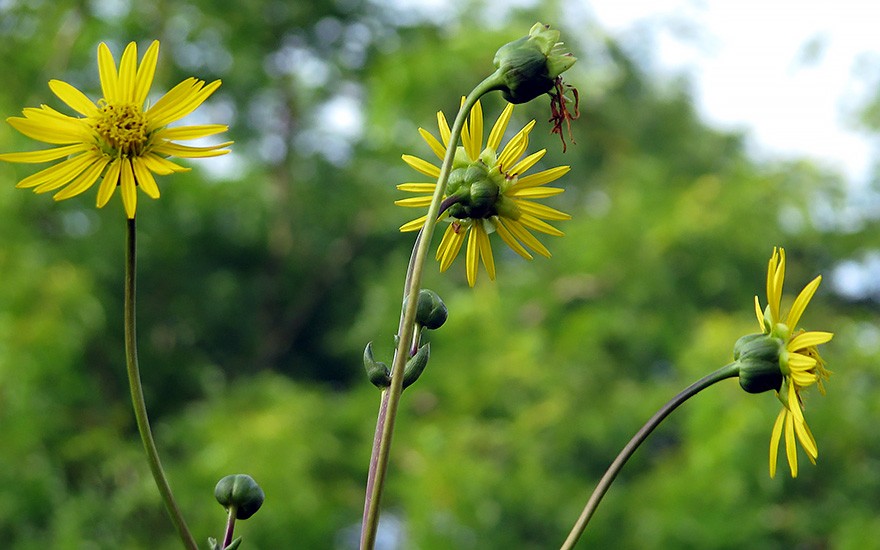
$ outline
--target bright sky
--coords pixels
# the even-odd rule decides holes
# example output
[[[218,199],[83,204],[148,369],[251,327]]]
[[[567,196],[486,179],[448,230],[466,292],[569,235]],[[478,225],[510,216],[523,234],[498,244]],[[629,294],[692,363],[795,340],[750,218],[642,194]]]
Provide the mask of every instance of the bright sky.
[[[747,128],[757,156],[809,156],[819,159],[825,166],[842,171],[852,183],[864,182],[874,150],[870,136],[853,128],[854,111],[869,94],[863,68],[871,66],[876,73],[880,64],[880,3],[873,0],[738,0],[588,0],[586,9],[610,35],[632,41],[648,23],[653,24],[653,54],[658,68],[671,73],[686,72],[693,77],[696,104],[709,123],[722,128]]]

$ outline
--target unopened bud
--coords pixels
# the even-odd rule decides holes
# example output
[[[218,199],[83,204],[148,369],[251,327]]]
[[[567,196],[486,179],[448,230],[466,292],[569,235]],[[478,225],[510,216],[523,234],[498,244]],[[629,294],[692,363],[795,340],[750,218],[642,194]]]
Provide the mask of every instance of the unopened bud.
[[[372,342],[369,342],[365,348],[363,358],[364,367],[370,382],[379,389],[387,388],[391,382],[390,372],[388,368],[384,363],[375,361],[372,349]]]
[[[496,53],[493,63],[497,68],[503,83],[499,88],[507,101],[515,104],[527,102],[554,88],[557,77],[574,65],[577,59],[570,53],[564,51],[560,38],[560,32],[540,23],[536,23],[530,30],[529,35],[502,46]]]
[[[418,301],[415,320],[418,324],[427,329],[432,330],[439,328],[446,322],[448,315],[448,310],[445,304],[438,294],[432,290],[428,289],[420,289],[418,296]]]
[[[225,476],[217,483],[214,493],[218,502],[228,510],[234,513],[236,519],[245,520],[249,518],[259,510],[265,500],[265,494],[252,477],[246,474],[238,474]]]

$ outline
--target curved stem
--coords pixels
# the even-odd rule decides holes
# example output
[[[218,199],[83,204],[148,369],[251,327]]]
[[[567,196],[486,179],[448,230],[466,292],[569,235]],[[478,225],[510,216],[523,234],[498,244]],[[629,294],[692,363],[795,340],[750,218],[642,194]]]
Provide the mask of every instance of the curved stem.
[[[667,403],[652,416],[648,421],[633,437],[611,464],[593,492],[579,518],[561,547],[562,550],[569,550],[574,547],[600,502],[619,472],[635,451],[667,416],[680,405],[704,389],[724,379],[734,377],[739,374],[739,366],[734,362],[704,377],[686,388]]]
[[[360,546],[361,550],[371,550],[375,543],[378,525],[380,501],[387,471],[392,436],[401,393],[405,364],[409,357],[408,350],[413,337],[417,300],[406,301],[406,296],[419,292],[426,257],[441,208],[441,203],[462,129],[471,109],[479,98],[498,87],[500,73],[496,72],[485,79],[467,96],[454,121],[432,201],[428,209],[426,221],[417,238],[408,272],[403,295],[406,304],[401,317],[398,332],[398,344],[393,358],[391,384],[382,394],[368,476]]]
[[[139,371],[136,344],[136,322],[135,318],[136,302],[136,225],[134,219],[127,219],[127,230],[124,294],[124,335],[127,371],[132,402],[137,425],[152,474],[169,514],[176,527],[185,547],[191,550],[198,550],[197,545],[186,524],[172,494],[170,486],[162,468],[157,449],[151,431]]]

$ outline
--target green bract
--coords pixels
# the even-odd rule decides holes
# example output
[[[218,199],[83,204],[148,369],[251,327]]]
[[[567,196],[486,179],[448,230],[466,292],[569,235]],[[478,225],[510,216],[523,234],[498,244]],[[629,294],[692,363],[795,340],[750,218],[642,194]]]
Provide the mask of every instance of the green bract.
[[[784,349],[783,341],[778,338],[765,334],[753,334],[739,338],[734,347],[734,358],[739,367],[739,381],[742,388],[749,393],[760,393],[772,390],[779,391],[783,381],[783,375],[780,362]]]

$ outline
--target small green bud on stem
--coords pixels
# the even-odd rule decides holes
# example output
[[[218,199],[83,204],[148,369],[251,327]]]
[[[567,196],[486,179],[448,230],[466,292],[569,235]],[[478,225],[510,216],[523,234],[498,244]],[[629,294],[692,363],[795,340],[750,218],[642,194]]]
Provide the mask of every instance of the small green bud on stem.
[[[214,492],[216,500],[227,509],[234,513],[236,519],[245,520],[249,518],[259,510],[265,500],[265,494],[252,477],[246,474],[237,474],[224,477],[217,484]]]
[[[370,382],[379,389],[387,388],[391,382],[391,377],[390,372],[385,363],[375,361],[372,349],[372,342],[369,342],[365,348],[363,359],[364,367]]]
[[[435,291],[428,289],[420,289],[418,297],[418,301],[416,315],[416,323],[429,330],[434,330],[439,328],[446,322],[448,315],[448,310],[445,304]]]
[[[428,343],[420,347],[417,353],[407,361],[404,371],[403,388],[405,389],[414,383],[422,374],[428,362],[430,355],[430,344]]]

